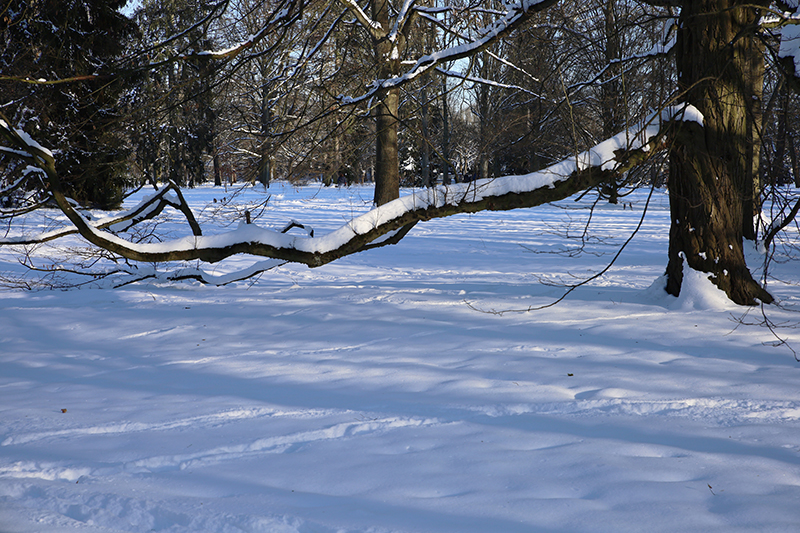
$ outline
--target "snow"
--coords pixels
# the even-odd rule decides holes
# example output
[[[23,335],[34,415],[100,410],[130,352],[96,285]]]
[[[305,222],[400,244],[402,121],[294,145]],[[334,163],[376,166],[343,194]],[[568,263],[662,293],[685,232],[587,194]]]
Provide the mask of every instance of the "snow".
[[[357,97],[339,95],[340,105],[350,105],[372,99],[377,91],[400,86],[420,76],[440,64],[460,59],[478,51],[511,29],[523,19],[530,10],[541,4],[542,0],[522,0],[522,2],[511,1],[504,4],[505,11],[494,12],[498,17],[486,26],[475,31],[476,37],[461,35],[459,37],[468,41],[452,45],[440,50],[420,56],[408,71],[398,76],[382,80],[377,80],[368,86],[369,90]],[[393,30],[385,36],[379,24],[370,19],[353,0],[342,0],[343,4],[354,14],[364,28],[368,29],[375,39],[386,38],[393,42],[397,28],[401,27],[411,6],[409,2],[404,3]],[[450,8],[415,6],[413,9],[438,25],[443,24],[432,14],[445,13]]]
[[[0,128],[8,131],[11,135],[15,135],[24,144],[28,147],[40,152],[52,158],[54,154],[49,150],[41,145],[31,137],[28,133],[21,129],[12,127],[4,120],[0,119]],[[11,153],[23,156],[34,155],[38,154],[17,150],[2,146],[0,146],[0,150]]]
[[[703,114],[692,105],[682,104],[668,107],[649,116],[642,122],[584,151],[542,170],[519,176],[505,176],[421,190],[401,197],[348,220],[340,227],[324,235],[292,236],[253,224],[242,224],[235,230],[213,235],[187,236],[173,240],[157,242],[133,243],[98,229],[99,225],[84,221],[87,228],[99,238],[139,253],[162,253],[211,248],[230,248],[241,243],[257,243],[280,249],[290,249],[310,253],[322,254],[339,249],[356,237],[399,218],[407,213],[429,208],[476,203],[488,198],[498,197],[511,193],[524,193],[547,187],[554,187],[555,183],[570,179],[575,172],[597,167],[606,170],[617,170],[621,164],[614,153],[621,150],[649,150],[649,144],[661,131],[662,123],[673,120],[692,121],[703,124]],[[30,235],[2,237],[0,243],[16,243],[28,239]],[[141,201],[136,210],[143,206]]]
[[[669,219],[667,197],[657,191],[642,229],[606,276],[577,290],[557,306],[533,313],[499,312],[549,303],[563,293],[559,279],[571,283],[601,269],[637,224],[646,193],[625,197],[636,209],[600,204],[595,211],[585,253],[575,255],[580,242],[560,234],[580,235],[590,197],[532,209],[458,216],[419,224],[400,244],[360,253],[316,269],[286,264],[252,280],[218,288],[191,283],[141,283],[120,288],[0,293],[0,528],[4,533],[61,532],[398,532],[795,531],[800,520],[800,393],[797,386],[800,364],[757,322],[761,313],[732,306],[702,274],[688,270],[680,299],[663,292]],[[326,234],[371,208],[371,188],[297,188],[275,184],[261,226],[280,228],[293,218]],[[770,288],[786,308],[767,307],[771,320],[796,324],[800,285],[796,263],[776,263]],[[208,187],[183,192],[207,225],[205,206],[227,192]],[[236,256],[216,266],[216,275],[243,268],[251,259]],[[8,249],[0,249],[0,271],[23,273]],[[264,190],[252,188],[239,197],[243,207],[263,201]],[[800,329],[779,329],[797,348]]]

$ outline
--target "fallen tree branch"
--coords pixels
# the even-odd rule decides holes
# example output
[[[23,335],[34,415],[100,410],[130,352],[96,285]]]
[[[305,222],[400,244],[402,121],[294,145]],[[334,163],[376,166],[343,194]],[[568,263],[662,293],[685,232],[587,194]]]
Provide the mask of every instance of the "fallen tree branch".
[[[236,230],[212,236],[196,235],[162,243],[131,243],[91,223],[74,208],[64,196],[52,153],[16,129],[0,120],[0,134],[32,163],[46,172],[55,201],[83,238],[96,246],[133,261],[155,263],[186,260],[198,260],[213,263],[234,255],[244,253],[317,267],[353,253],[398,242],[418,222],[463,213],[473,213],[485,210],[506,210],[531,207],[559,200],[600,184],[623,173],[649,159],[661,148],[671,121],[697,120],[698,111],[688,106],[670,107],[652,116],[643,124],[619,134],[588,150],[541,171],[523,176],[510,176],[422,190],[383,205],[352,220],[335,231],[319,237],[290,235],[251,224],[240,224]]]

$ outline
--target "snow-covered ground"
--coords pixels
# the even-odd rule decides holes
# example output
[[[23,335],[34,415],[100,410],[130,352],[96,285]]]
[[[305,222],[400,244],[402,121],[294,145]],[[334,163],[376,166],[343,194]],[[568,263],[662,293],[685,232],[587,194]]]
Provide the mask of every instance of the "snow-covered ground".
[[[645,192],[632,196],[633,210],[602,205],[595,211],[585,253],[575,254],[579,238],[586,213],[573,200],[534,209],[456,217],[420,224],[398,245],[358,254],[317,269],[289,265],[228,287],[138,284],[121,288],[0,292],[0,532],[100,532],[452,532],[797,531],[800,526],[800,365],[766,328],[755,325],[763,316],[728,304],[701,276],[691,275],[680,299],[663,294],[658,281],[666,262],[667,200],[657,191],[644,226],[608,274],[555,306],[540,311],[495,313],[551,303],[565,289],[541,280],[573,282],[602,268],[638,223]],[[332,189],[275,187],[260,225],[278,228],[291,218],[310,224],[322,235],[367,210],[372,193],[368,188]],[[770,288],[788,309],[766,309],[776,323],[800,324],[800,269],[796,263],[776,264]],[[230,193],[211,187],[185,191],[195,207]],[[21,272],[12,256],[2,250],[0,269]],[[800,348],[800,328],[777,331]],[[259,202],[264,192],[250,189],[240,200]],[[246,264],[239,257],[218,270]]]

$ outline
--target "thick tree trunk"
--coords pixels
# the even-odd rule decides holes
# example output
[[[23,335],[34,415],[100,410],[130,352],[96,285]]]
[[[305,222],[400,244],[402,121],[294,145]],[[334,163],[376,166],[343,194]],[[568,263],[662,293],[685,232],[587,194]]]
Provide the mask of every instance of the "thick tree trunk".
[[[374,109],[376,124],[376,149],[374,205],[382,205],[399,197],[399,169],[398,136],[399,88],[392,88],[379,93],[377,104]],[[400,67],[400,57],[404,43],[401,35],[394,44],[384,37],[374,41],[375,56],[378,66],[378,79],[387,79],[398,74]],[[385,29],[389,29],[390,0],[372,0],[372,19]]]
[[[684,124],[676,134],[670,154],[669,191],[672,223],[670,233],[667,292],[677,296],[681,289],[684,262],[693,269],[709,273],[712,281],[737,304],[752,305],[757,301],[771,302],[772,298],[752,277],[746,265],[743,250],[743,237],[748,226],[752,226],[754,154],[757,150],[753,142],[753,109],[761,103],[753,98],[758,71],[753,72],[757,47],[751,44],[753,25],[758,19],[756,11],[740,0],[684,1],[675,53],[680,87],[686,101],[699,109],[704,117],[704,126],[689,122]]]
[[[616,0],[605,0],[603,7],[605,47],[604,52],[604,58],[607,65],[601,88],[601,115],[603,127],[603,138],[610,138],[624,128],[627,112],[623,95],[624,89],[621,79],[622,71],[619,62],[622,54],[621,49],[620,32],[615,9]],[[621,176],[601,186],[601,192],[611,204],[618,204],[622,180]]]

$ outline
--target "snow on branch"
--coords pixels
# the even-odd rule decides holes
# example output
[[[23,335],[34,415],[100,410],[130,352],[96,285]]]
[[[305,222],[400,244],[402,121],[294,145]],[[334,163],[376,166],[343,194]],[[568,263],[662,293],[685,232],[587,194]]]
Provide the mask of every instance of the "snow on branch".
[[[0,120],[0,136],[15,146],[5,152],[31,163],[24,171],[23,179],[31,173],[43,173],[50,183],[53,197],[72,223],[72,227],[63,228],[31,237],[11,237],[0,239],[0,245],[20,245],[42,243],[77,233],[83,234],[87,227],[92,231],[103,231],[122,232],[144,220],[150,219],[156,216],[167,206],[171,206],[181,211],[184,215],[195,236],[201,235],[201,229],[177,185],[170,181],[167,187],[141,201],[139,205],[114,217],[90,222],[75,209],[76,202],[63,196],[55,166],[55,160],[52,152],[42,146],[21,129],[11,127],[3,116]],[[12,188],[21,184],[20,179]],[[75,220],[70,214],[74,214]]]
[[[17,144],[16,148],[0,147],[2,151],[28,159],[40,158],[49,156],[52,160],[53,155],[50,150],[41,146],[38,142],[31,138],[29,134],[21,129],[12,127],[7,121],[4,116],[0,115],[0,133],[13,144]]]
[[[350,11],[353,16],[355,16],[359,23],[369,32],[373,39],[377,40],[386,37],[386,29],[382,28],[381,24],[371,19],[354,0],[339,0],[339,3]]]
[[[200,228],[176,184],[170,181],[168,185],[156,193],[143,198],[138,205],[113,217],[109,217],[86,222],[91,226],[99,230],[106,230],[116,233],[123,232],[145,220],[152,219],[162,212],[165,207],[170,206],[181,211],[185,215],[190,226],[195,234],[199,236]],[[74,225],[69,225],[65,227],[31,236],[19,236],[0,238],[0,245],[23,245],[38,244],[55,240],[69,235],[78,234],[80,230]],[[72,199],[66,199],[72,205],[76,205]]]
[[[439,64],[472,56],[487,48],[499,39],[518,28],[535,14],[556,4],[558,0],[517,0],[507,3],[505,12],[486,27],[479,29],[477,39],[452,46],[436,52],[419,57],[405,73],[383,80],[376,80],[364,94],[356,97],[340,96],[339,100],[342,105],[351,105],[369,100],[378,92],[403,85],[432,70]],[[339,0],[343,2],[348,0]]]
[[[466,75],[461,73],[438,67],[437,66],[436,71],[445,76],[460,79],[467,82],[486,85],[504,89],[516,90],[527,94],[538,99],[544,98],[542,96],[529,90],[517,85],[503,83],[479,77]]]
[[[10,194],[21,187],[32,174],[45,174],[40,168],[29,165],[23,169],[20,177],[15,181],[6,187],[0,190],[0,197],[2,197]],[[20,157],[24,157],[30,155],[26,152],[12,150],[8,150],[8,153]],[[0,147],[0,152],[5,151],[1,145]]]
[[[212,263],[240,253],[268,257],[276,260],[300,263],[315,267],[370,248],[396,243],[418,222],[462,213],[531,207],[562,199],[595,186],[639,164],[653,155],[662,145],[670,123],[684,121],[704,122],[697,108],[685,105],[671,107],[653,115],[645,122],[621,133],[586,151],[540,171],[525,175],[482,180],[421,190],[383,205],[355,218],[336,230],[322,236],[294,235],[260,227],[255,224],[242,224],[235,230],[215,235],[197,235],[160,243],[131,243],[89,222],[64,198],[52,158],[42,158],[40,166],[47,172],[55,200],[83,238],[94,245],[131,260],[154,263],[197,259]],[[9,129],[2,123],[0,129],[7,139],[14,141],[15,149],[26,151],[26,141],[18,136],[8,135]],[[204,277],[196,272],[191,277],[196,280]]]
[[[198,52],[195,56],[208,57],[215,59],[228,59],[233,57],[245,50],[253,46],[275,30],[275,27],[291,25],[299,16],[295,0],[283,0],[271,14],[258,32],[251,35],[246,39],[226,49],[220,50],[207,50]]]
[[[389,33],[387,37],[389,41],[394,42],[402,31],[403,32],[408,22],[412,17],[414,13],[413,7],[417,0],[404,0],[396,18],[395,23],[392,29]]]
[[[518,72],[535,82],[540,84],[540,80],[524,69],[518,66],[506,59],[494,53],[489,50],[484,52],[497,61]]]
[[[194,280],[206,285],[224,286],[239,281],[247,280],[264,272],[286,264],[286,261],[270,259],[257,262],[244,269],[223,275],[214,275],[198,267],[181,268],[170,272],[159,272],[154,265],[134,265],[123,270],[114,271],[108,274],[126,274],[129,278],[114,285],[115,288],[147,280],[153,280],[159,282],[171,282],[189,280]]]

